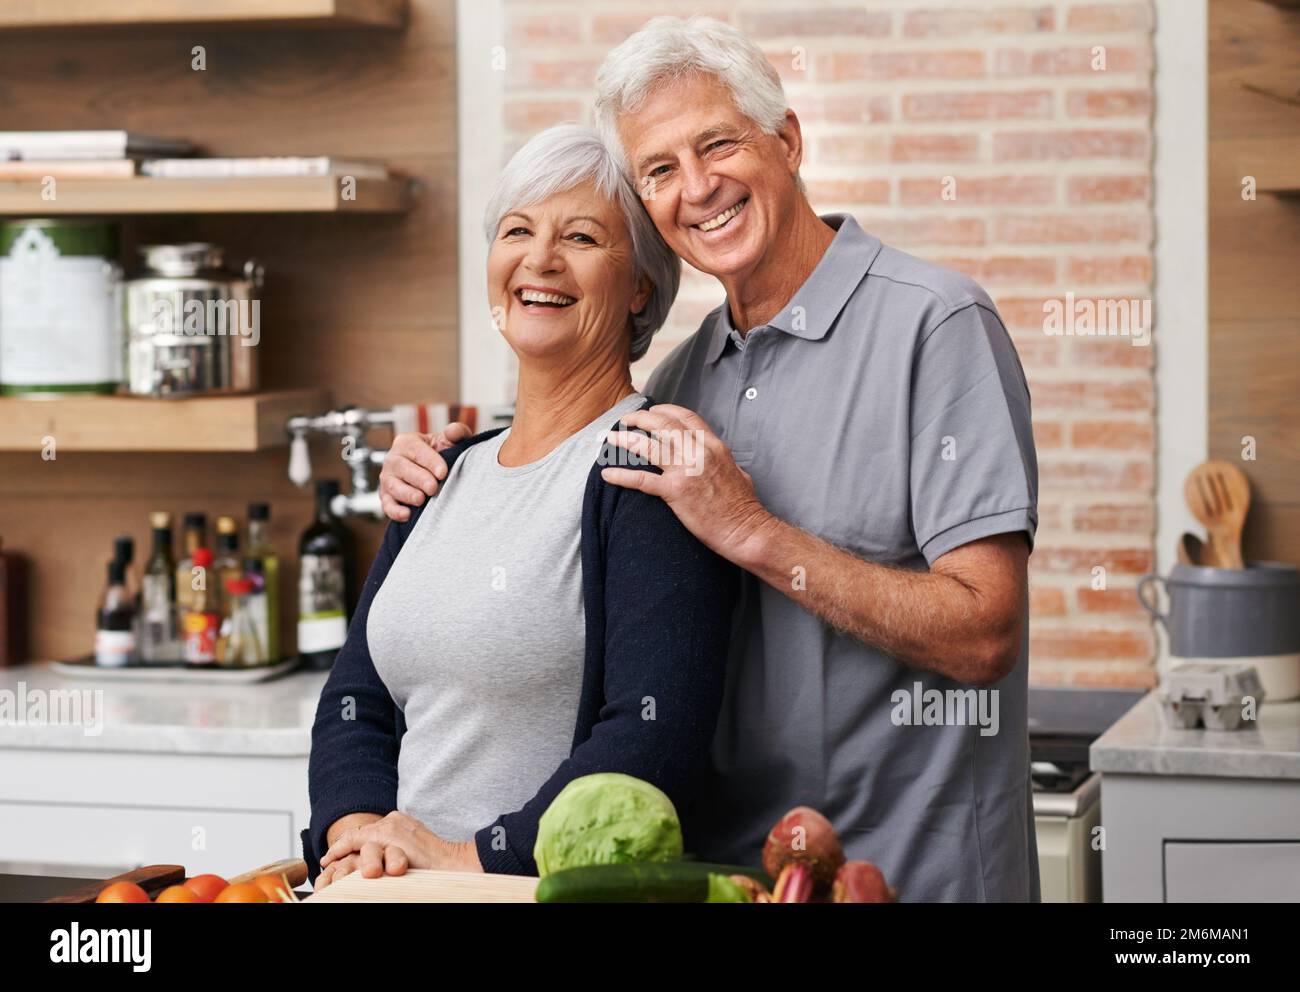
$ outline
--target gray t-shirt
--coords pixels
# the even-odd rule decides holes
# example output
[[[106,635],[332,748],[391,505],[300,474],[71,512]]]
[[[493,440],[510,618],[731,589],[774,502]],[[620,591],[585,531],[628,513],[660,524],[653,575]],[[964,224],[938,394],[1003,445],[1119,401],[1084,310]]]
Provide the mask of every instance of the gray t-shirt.
[[[537,461],[516,468],[499,465],[498,453],[510,430],[469,448],[456,460],[442,489],[420,516],[372,603],[366,630],[374,667],[407,719],[398,765],[398,807],[447,840],[465,841],[500,815],[522,807],[570,753],[583,675],[585,640],[581,560],[581,515],[586,481],[603,447],[605,433],[620,416],[639,407],[644,397],[634,392]]]
[[[824,217],[838,234],[815,270],[782,312],[741,339],[724,304],[654,372],[646,391],[657,402],[674,402],[699,412],[752,476],[761,501],[774,515],[860,557],[906,569],[923,570],[949,550],[985,536],[1022,531],[1032,540],[1036,524],[1037,473],[1027,385],[1012,343],[988,295],[970,279],[882,245],[846,215]],[[770,826],[791,806],[809,804],[829,816],[851,857],[875,861],[906,901],[1036,900],[1039,890],[1030,793],[1027,738],[1027,629],[1018,666],[987,695],[902,663],[834,630],[781,592],[747,575],[729,664],[727,690],[696,828],[709,842],[699,853],[714,860],[755,864]],[[796,571],[789,580],[813,588],[819,577]]]

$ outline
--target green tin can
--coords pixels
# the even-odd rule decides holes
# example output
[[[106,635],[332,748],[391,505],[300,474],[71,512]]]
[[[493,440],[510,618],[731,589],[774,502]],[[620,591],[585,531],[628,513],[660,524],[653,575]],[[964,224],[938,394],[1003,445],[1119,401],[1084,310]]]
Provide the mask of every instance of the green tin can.
[[[0,223],[0,395],[115,393],[125,374],[121,307],[122,271],[117,262],[117,232],[113,224],[100,221],[59,219],[25,219]]]

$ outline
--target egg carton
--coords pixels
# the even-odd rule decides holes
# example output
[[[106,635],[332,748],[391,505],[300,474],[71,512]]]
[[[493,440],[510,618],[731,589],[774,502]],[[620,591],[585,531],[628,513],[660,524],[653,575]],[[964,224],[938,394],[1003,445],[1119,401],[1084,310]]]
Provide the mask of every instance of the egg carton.
[[[1206,729],[1227,731],[1240,729],[1244,725],[1243,710],[1249,698],[1257,704],[1263,701],[1265,692],[1256,669],[1250,665],[1237,663],[1186,662],[1173,666],[1166,674],[1158,694],[1166,714],[1173,726],[1191,729],[1203,725]]]

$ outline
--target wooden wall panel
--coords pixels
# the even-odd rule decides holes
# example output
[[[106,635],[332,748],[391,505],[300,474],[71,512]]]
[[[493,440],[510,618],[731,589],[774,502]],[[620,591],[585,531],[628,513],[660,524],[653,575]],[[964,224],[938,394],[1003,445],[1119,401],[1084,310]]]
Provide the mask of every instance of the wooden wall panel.
[[[267,268],[259,358],[265,388],[323,386],[340,402],[381,407],[401,402],[457,399],[457,224],[454,5],[452,0],[414,0],[406,32],[158,28],[0,35],[0,130],[114,128],[190,137],[209,155],[327,154],[385,159],[420,182],[418,205],[407,215],[139,217],[121,223],[124,262],[134,262],[134,246],[155,241],[208,239],[224,246],[235,261],[254,254]],[[61,455],[54,463],[19,454],[0,454],[0,538],[29,557],[33,566],[32,647],[37,657],[69,657],[89,651],[95,600],[115,534],[134,534],[139,564],[148,555],[147,513],[158,507],[179,515],[191,509],[243,518],[249,500],[272,503],[273,533],[286,565],[282,610],[291,643],[297,536],[310,519],[314,498],[287,482],[287,448],[249,455]],[[358,539],[358,571],[367,569],[383,529],[378,523],[348,520]],[[316,475],[347,478],[331,447],[314,445]],[[194,45],[206,48],[206,70],[191,69]]]
[[[1236,461],[1250,477],[1254,500],[1245,536],[1246,557],[1300,562],[1300,344],[1300,198],[1260,194],[1255,201],[1242,199],[1242,179],[1251,162],[1250,148],[1300,136],[1300,106],[1265,96],[1251,86],[1300,97],[1300,13],[1255,0],[1210,0],[1209,153],[1210,320],[1209,349],[1209,447],[1211,456]],[[1257,460],[1240,462],[1243,436],[1256,438]]]

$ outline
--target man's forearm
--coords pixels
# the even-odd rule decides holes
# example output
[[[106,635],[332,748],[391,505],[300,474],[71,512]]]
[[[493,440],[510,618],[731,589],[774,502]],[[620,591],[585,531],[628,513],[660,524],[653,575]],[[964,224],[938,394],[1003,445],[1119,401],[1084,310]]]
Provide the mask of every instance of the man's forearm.
[[[869,562],[770,515],[748,539],[732,560],[836,629],[910,665],[937,672],[965,684],[985,685],[1007,673],[1010,647],[1019,643],[1019,623],[1009,630],[1005,611],[991,610],[976,587],[957,576],[907,570]]]

